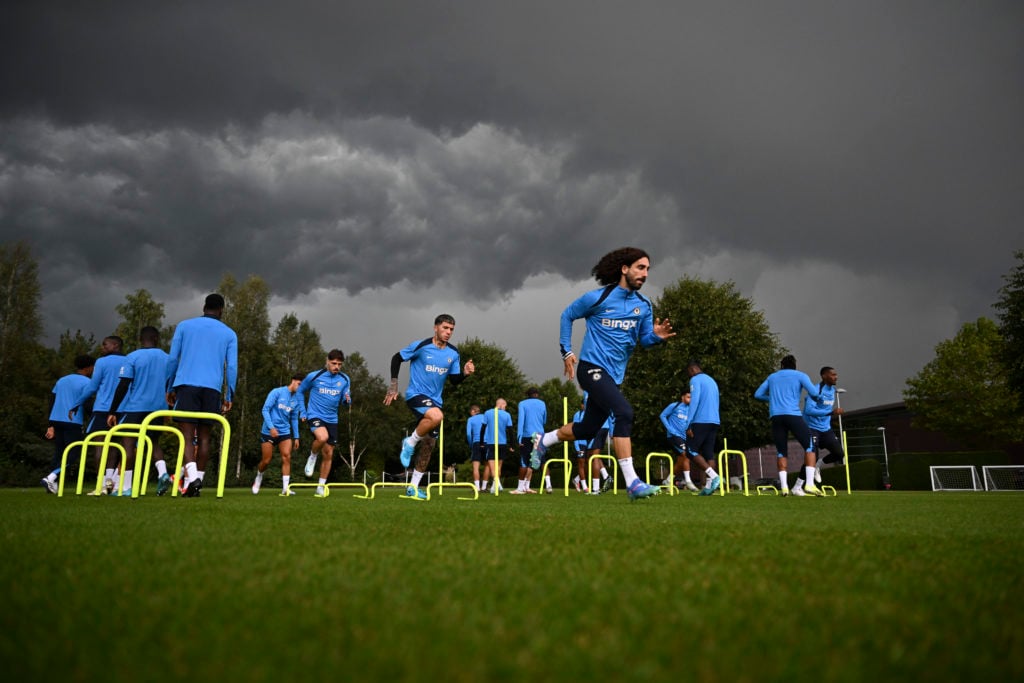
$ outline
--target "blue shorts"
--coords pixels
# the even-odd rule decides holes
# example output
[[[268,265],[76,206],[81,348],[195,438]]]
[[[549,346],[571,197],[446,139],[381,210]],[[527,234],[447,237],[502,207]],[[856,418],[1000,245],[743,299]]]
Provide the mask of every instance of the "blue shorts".
[[[189,412],[199,412],[221,414],[222,410],[222,400],[220,391],[204,387],[184,385],[174,387],[175,401],[174,410]],[[175,421],[185,423],[212,424],[213,420],[184,417],[175,419]]]
[[[337,444],[337,423],[331,423],[326,421],[321,418],[309,418],[307,424],[311,432],[311,433],[320,428],[325,428],[328,433],[328,438],[326,441],[327,444],[333,446]]]
[[[483,462],[484,458],[483,453],[483,445],[480,443],[473,443],[470,449],[471,451],[471,462]]]
[[[291,433],[279,433],[278,437],[273,437],[269,434],[260,432],[260,443],[272,443],[276,445],[292,439]]]
[[[687,440],[688,454],[691,458],[699,455],[709,462],[716,458],[715,444],[719,425],[712,423],[690,423],[688,431],[692,431],[693,436]]]
[[[441,405],[429,397],[422,395],[415,395],[406,400],[407,407],[418,416],[421,417],[431,408],[435,407],[440,409]]]
[[[573,435],[576,440],[592,439],[602,427],[609,416],[615,416],[613,437],[630,437],[633,424],[634,412],[630,403],[626,400],[618,386],[608,372],[596,365],[585,361],[580,361],[577,370],[578,385],[588,394],[587,403],[582,420],[573,424]]]
[[[667,439],[670,446],[675,453],[680,455],[687,453],[687,442],[685,438],[671,434]]]

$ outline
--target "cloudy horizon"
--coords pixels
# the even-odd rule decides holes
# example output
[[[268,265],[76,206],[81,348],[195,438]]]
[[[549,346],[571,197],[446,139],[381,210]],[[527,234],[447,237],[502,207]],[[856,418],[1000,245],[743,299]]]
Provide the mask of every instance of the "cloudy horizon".
[[[303,1],[295,3],[185,3],[17,4],[0,30],[0,241],[27,239],[39,264],[47,340],[70,328],[103,336],[118,321],[113,307],[141,287],[166,305],[168,323],[194,315],[225,273],[262,276],[272,291],[271,320],[292,311],[318,329],[325,345],[363,353],[373,371],[385,375],[391,353],[428,332],[434,314],[445,310],[459,319],[455,338],[476,337],[501,345],[534,382],[560,375],[556,318],[563,307],[592,285],[588,270],[608,250],[630,243],[650,251],[654,267],[645,293],[654,296],[684,275],[735,283],[812,376],[822,363],[837,366],[847,408],[900,401],[903,386],[964,323],[987,315],[1023,241],[1017,223],[1024,207],[1024,7],[1016,3],[772,3],[763,7],[731,2],[343,3]]]

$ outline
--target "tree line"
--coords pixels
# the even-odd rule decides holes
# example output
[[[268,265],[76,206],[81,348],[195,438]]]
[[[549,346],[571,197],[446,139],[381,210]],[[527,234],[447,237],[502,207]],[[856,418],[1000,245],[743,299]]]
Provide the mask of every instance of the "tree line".
[[[634,441],[636,454],[666,449],[659,414],[668,403],[677,400],[688,384],[685,365],[694,358],[720,386],[722,437],[732,449],[744,450],[770,442],[766,406],[752,397],[753,388],[778,367],[778,360],[788,352],[753,302],[739,293],[734,285],[685,277],[665,288],[654,304],[659,316],[678,321],[699,321],[699,325],[689,325],[669,343],[634,353],[622,387],[635,409]],[[955,338],[938,345],[935,359],[908,381],[905,398],[921,427],[947,433],[963,441],[966,434],[981,433],[1008,443],[1024,438],[1021,396],[1024,391],[1024,265],[1024,251],[1017,251],[1018,267],[1008,275],[995,307],[1001,313],[1000,324],[984,319],[964,326]],[[52,445],[42,438],[47,422],[48,396],[56,379],[71,371],[76,354],[98,355],[99,341],[93,331],[64,330],[55,349],[43,345],[38,267],[25,241],[0,245],[0,437],[0,484],[26,485],[34,482],[50,460]],[[247,480],[259,459],[258,437],[263,402],[269,390],[287,383],[292,373],[322,368],[327,351],[317,330],[290,312],[272,324],[269,313],[270,288],[255,274],[242,281],[227,273],[216,288],[226,300],[223,321],[238,333],[239,362],[236,401],[227,416],[232,429],[229,470],[237,481]],[[415,423],[412,414],[398,402],[389,407],[381,405],[388,379],[371,372],[359,350],[342,349],[347,354],[343,370],[351,379],[352,404],[341,408],[333,480],[357,479],[364,472],[399,471],[399,441]],[[457,343],[462,357],[475,359],[477,371],[469,381],[445,389],[445,461],[464,462],[469,455],[464,426],[473,403],[487,411],[502,396],[513,416],[530,383],[506,349],[475,336]],[[160,330],[162,346],[167,350],[175,327],[165,319],[164,306],[141,288],[114,307],[121,320],[111,333],[124,339],[126,354],[138,347],[138,330],[150,324]],[[548,406],[549,429],[563,422],[563,404],[570,418],[582,401],[576,383],[553,377],[536,386]],[[312,439],[303,428],[302,447],[293,457],[300,461]],[[965,399],[965,387],[978,388]]]

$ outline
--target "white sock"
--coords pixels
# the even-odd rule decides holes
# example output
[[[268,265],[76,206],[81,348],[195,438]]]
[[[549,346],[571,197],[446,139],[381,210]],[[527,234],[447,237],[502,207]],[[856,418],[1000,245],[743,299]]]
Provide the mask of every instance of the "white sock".
[[[683,474],[684,476],[684,481],[688,483],[692,483],[691,475],[691,471],[689,470],[684,470]]]
[[[418,487],[424,473],[414,469],[411,477],[410,484],[413,487]]]
[[[205,472],[206,471],[199,471],[197,468],[196,473],[196,475],[201,482],[204,480]]]
[[[111,468],[107,468],[105,471],[105,477],[114,478],[115,474],[116,474],[116,470]]]
[[[123,490],[129,490],[132,488],[133,480],[133,470],[126,470],[125,473]]]
[[[409,436],[407,441],[411,445],[415,446],[422,438],[417,432],[413,431],[413,433]]]
[[[713,467],[708,467],[705,471],[709,481],[714,478],[718,476]]]
[[[166,462],[163,460],[158,460],[155,464],[156,469],[159,477],[166,475],[168,471],[166,466]]]
[[[481,484],[480,480],[474,480],[474,484],[477,489],[480,490],[481,488]]]
[[[572,483],[574,487],[580,480],[580,479],[579,475],[577,475],[572,479]]]
[[[598,490],[600,487],[600,482],[599,478],[594,478],[592,484],[592,489],[590,490]]]
[[[528,487],[528,481],[524,479],[520,479],[518,483],[518,487],[517,490],[522,491],[526,491]]]
[[[318,485],[321,487],[326,484],[326,478],[320,477],[318,481]]]
[[[808,482],[813,482],[814,480],[815,467],[811,466],[805,466],[805,480]]]
[[[283,491],[287,491],[290,481],[290,475],[283,475],[282,478],[282,483]]]
[[[552,488],[552,484],[550,475],[546,475],[545,478],[545,484],[547,489],[551,489]]]
[[[798,477],[798,478],[793,488],[795,489],[799,489],[803,487],[804,481],[805,481],[803,477]]]
[[[190,482],[197,477],[197,473],[196,464],[193,462],[185,464],[185,481]]]
[[[545,447],[549,447],[555,445],[560,441],[557,435],[557,430],[545,433],[542,439],[542,443]]]
[[[634,481],[638,479],[633,466],[633,458],[618,459],[619,466],[623,476],[627,488],[632,485]]]
[[[262,481],[263,476],[263,472],[259,471],[257,471],[255,479],[256,483],[261,483]]]
[[[57,469],[47,475],[46,479],[51,482],[55,482],[56,481],[60,471],[61,470]]]
[[[603,479],[607,479],[609,475],[610,476],[607,470],[608,469],[602,468],[600,471],[601,477]]]
[[[780,487],[785,490],[788,490],[788,472],[780,472],[779,475]]]

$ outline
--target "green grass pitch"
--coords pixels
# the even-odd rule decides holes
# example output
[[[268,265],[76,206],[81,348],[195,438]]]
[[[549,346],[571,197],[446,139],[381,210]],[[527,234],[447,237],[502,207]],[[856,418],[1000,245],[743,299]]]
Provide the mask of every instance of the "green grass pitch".
[[[1024,550],[1024,496],[1012,493],[857,492],[832,498],[660,496],[631,505],[625,495],[483,496],[479,501],[458,501],[459,488],[424,503],[400,498],[397,489],[382,489],[373,500],[356,500],[349,488],[315,500],[309,488],[286,500],[272,487],[253,497],[247,489],[231,489],[219,500],[208,489],[200,499],[55,497],[39,489],[0,489],[0,527],[3,552],[0,657],[9,680],[367,681],[682,680],[714,681],[1021,680],[1024,676],[1024,617],[1020,614]]]

